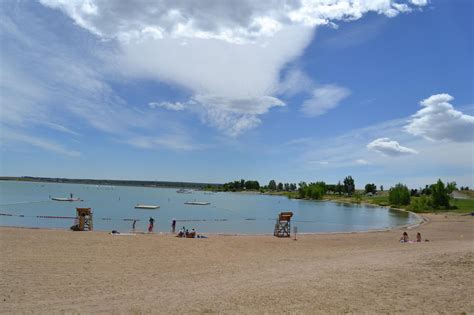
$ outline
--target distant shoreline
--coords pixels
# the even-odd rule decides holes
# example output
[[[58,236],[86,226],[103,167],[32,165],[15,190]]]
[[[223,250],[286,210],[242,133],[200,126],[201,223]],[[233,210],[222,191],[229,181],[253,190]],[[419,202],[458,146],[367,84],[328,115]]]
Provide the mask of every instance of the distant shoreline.
[[[59,178],[37,177],[23,176],[25,177],[16,177],[0,176],[0,180],[5,181],[34,182],[56,183],[71,184],[86,184],[99,185],[120,186],[143,187],[149,187],[154,188],[158,187],[165,188],[187,188],[202,189],[209,186],[214,187],[222,186],[221,184],[215,183],[203,183],[183,182],[161,181],[151,181],[129,180],[92,179],[81,179]]]

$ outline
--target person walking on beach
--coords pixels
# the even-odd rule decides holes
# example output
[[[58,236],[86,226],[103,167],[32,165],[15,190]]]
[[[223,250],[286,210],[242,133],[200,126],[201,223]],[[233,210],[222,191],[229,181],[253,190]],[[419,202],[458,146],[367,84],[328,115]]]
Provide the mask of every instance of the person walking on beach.
[[[172,226],[171,224],[172,230],[173,235],[175,232],[176,225],[176,221],[174,218],[172,221]]]
[[[155,220],[151,217],[150,216],[149,223],[148,232],[151,233],[153,232],[154,222]]]

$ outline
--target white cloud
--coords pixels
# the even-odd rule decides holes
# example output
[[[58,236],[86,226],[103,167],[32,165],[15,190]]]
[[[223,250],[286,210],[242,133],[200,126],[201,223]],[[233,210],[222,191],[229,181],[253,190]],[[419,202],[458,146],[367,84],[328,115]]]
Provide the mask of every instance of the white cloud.
[[[378,138],[371,142],[372,143],[367,144],[367,149],[375,151],[381,153],[387,156],[397,156],[411,154],[415,154],[419,153],[416,150],[402,146],[396,141],[392,140],[388,138]]]
[[[456,142],[470,142],[474,141],[474,116],[467,115],[455,109],[450,103],[454,98],[448,94],[436,94],[420,102],[420,105],[425,107],[414,114],[409,122],[405,127],[406,131],[413,135],[420,136],[430,140],[448,140]]]
[[[60,124],[55,123],[46,121],[43,122],[39,121],[40,122],[36,122],[40,125],[44,125],[49,128],[54,130],[61,131],[61,132],[76,136],[80,136],[81,135],[77,132]]]
[[[311,99],[305,101],[302,106],[301,111],[308,117],[312,117],[320,115],[337,106],[345,98],[350,95],[350,90],[346,88],[335,85],[324,85],[314,89],[313,94]]]
[[[265,148],[276,160],[281,160],[281,165],[290,168],[296,179],[300,180],[313,181],[319,179],[334,183],[350,174],[356,179],[356,186],[362,188],[364,183],[373,182],[389,187],[401,181],[414,188],[435,182],[439,178],[456,181],[460,185],[474,186],[472,173],[473,147],[464,143],[443,141],[439,142],[427,141],[421,138],[402,131],[407,119],[403,118],[384,122],[358,129],[351,130],[346,133],[329,137],[301,138],[286,142],[276,147],[272,146]],[[395,139],[405,147],[416,148],[419,154],[404,154],[391,159],[386,156],[367,149],[366,145],[373,139],[384,138]],[[329,165],[321,165],[316,161],[327,161]],[[364,161],[369,162],[370,167],[364,167]],[[281,157],[288,156],[286,160]]]
[[[196,95],[190,102],[205,110],[199,112],[202,120],[217,128],[230,136],[237,136],[244,132],[257,126],[261,122],[258,116],[267,113],[273,107],[280,107],[285,105],[282,101],[274,97],[266,96],[243,98],[229,98],[213,95]]]
[[[272,36],[287,25],[301,25],[313,27],[319,25],[326,25],[335,21],[356,20],[369,12],[374,12],[392,17],[399,12],[405,12],[408,4],[390,0],[363,0],[359,1],[337,0],[332,1],[322,0],[313,0],[291,1],[286,0],[264,1],[248,1],[224,2],[216,0],[203,2],[166,0],[156,1],[130,1],[87,0],[79,1],[51,0],[39,0],[44,5],[61,10],[74,19],[77,24],[102,37],[115,38],[128,41],[134,39],[171,37],[182,38],[218,39],[234,43],[244,43],[260,37]],[[411,3],[420,6],[424,5],[422,0],[411,0]]]
[[[63,155],[73,157],[77,157],[81,155],[79,151],[70,149],[62,145],[57,143],[40,137],[28,135],[18,131],[11,130],[3,126],[0,133],[0,138],[3,145],[7,144],[10,145],[16,145],[19,143],[21,143],[36,147],[44,150]]]
[[[77,46],[69,46],[66,38],[60,37],[50,27],[50,20],[34,14],[22,7],[26,4],[20,3],[17,12],[9,16],[7,10],[8,4],[0,10],[0,34],[3,45],[0,61],[0,87],[1,91],[0,132],[7,127],[14,129],[17,140],[45,150],[71,155],[75,155],[66,150],[67,145],[57,143],[61,138],[68,144],[72,137],[79,141],[88,141],[87,136],[96,136],[98,131],[103,132],[112,137],[126,139],[133,137],[151,136],[155,137],[178,130],[186,129],[179,121],[167,119],[170,113],[153,111],[147,108],[140,110],[130,105],[115,93],[113,89],[106,81],[107,71],[97,56],[110,48],[109,43],[88,41]],[[45,137],[54,137],[56,141],[50,141]]]
[[[163,108],[174,111],[180,111],[184,110],[186,106],[183,103],[179,102],[171,103],[173,102],[161,102],[159,103],[155,102],[151,102],[148,104],[150,108]]]
[[[362,159],[357,159],[355,162],[356,164],[363,165],[368,165],[371,163],[366,160]]]
[[[301,70],[296,68],[292,68],[287,72],[282,80],[279,84],[278,93],[287,96],[292,96],[301,93],[309,91],[314,89],[314,82]]]
[[[126,140],[125,142],[133,146],[144,149],[156,149],[163,148],[170,149],[178,151],[188,151],[195,150],[201,148],[201,146],[193,143],[191,141],[189,138],[182,134],[167,134],[156,137],[148,137],[144,136],[140,137],[136,137]]]
[[[261,102],[246,102],[241,101],[274,97],[279,91],[279,75],[284,66],[299,57],[312,39],[314,28],[319,25],[335,25],[334,22],[356,20],[369,12],[394,16],[400,12],[407,12],[410,7],[406,4],[388,0],[350,2],[345,0],[336,1],[288,1],[284,0],[268,1],[174,1],[170,0],[154,1],[130,1],[86,0],[82,1],[42,0],[43,5],[61,10],[73,19],[77,24],[104,39],[117,39],[120,48],[114,62],[120,67],[124,76],[153,79],[178,85],[191,92],[194,98],[208,94],[213,101],[206,103],[202,101],[196,109],[207,111],[199,114],[209,124],[224,130],[229,130],[228,124],[237,126],[229,133],[235,135],[258,125],[261,121],[260,116],[269,109],[262,110]],[[309,110],[310,115],[336,106],[329,101],[321,105],[308,103],[308,108],[321,107],[316,111]],[[291,88],[286,88],[286,92],[291,92]],[[225,102],[215,102],[216,98]]]
[[[417,6],[424,6],[428,4],[428,0],[410,0],[411,3]]]
[[[123,44],[122,49],[122,54],[117,57],[117,63],[121,65],[124,75],[136,77],[146,77],[179,85],[192,93],[196,103],[189,104],[188,108],[195,111],[200,110],[199,116],[206,116],[205,121],[212,126],[239,125],[238,130],[250,129],[258,125],[261,121],[258,116],[263,115],[271,106],[280,106],[284,103],[272,95],[278,90],[278,73],[287,61],[296,58],[311,39],[312,31],[307,28],[298,28],[292,27],[281,31],[273,37],[260,44],[248,44],[236,45],[224,41],[197,39],[189,39],[184,47],[178,40],[168,38],[137,43]],[[229,128],[219,128],[225,130]]]

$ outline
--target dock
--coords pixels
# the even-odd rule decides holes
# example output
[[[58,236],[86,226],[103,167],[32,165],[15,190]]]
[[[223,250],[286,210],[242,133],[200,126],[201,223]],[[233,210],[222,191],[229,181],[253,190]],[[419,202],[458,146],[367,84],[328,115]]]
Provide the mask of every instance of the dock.
[[[58,201],[66,201],[70,202],[79,201],[83,201],[79,198],[64,198],[58,197],[54,197],[52,198],[51,199],[51,200]]]
[[[159,208],[159,206],[157,205],[150,205],[138,204],[134,207],[137,209],[146,209],[150,210]]]
[[[192,201],[187,201],[189,202],[185,202],[184,204],[193,205],[208,205],[211,203],[209,202]]]

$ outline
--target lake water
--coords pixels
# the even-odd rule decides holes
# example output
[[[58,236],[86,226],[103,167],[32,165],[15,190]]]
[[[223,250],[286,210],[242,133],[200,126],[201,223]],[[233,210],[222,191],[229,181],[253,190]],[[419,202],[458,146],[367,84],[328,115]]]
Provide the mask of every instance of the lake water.
[[[292,226],[298,226],[298,233],[356,231],[389,228],[409,224],[416,222],[416,217],[408,213],[383,208],[327,202],[289,199],[285,197],[268,195],[194,191],[190,194],[176,193],[177,189],[69,184],[19,182],[11,181],[0,181],[0,226],[11,226],[55,228],[68,229],[75,220],[66,218],[37,218],[41,216],[75,217],[75,207],[89,207],[93,209],[94,217],[94,229],[109,231],[114,229],[127,233],[131,228],[132,222],[126,219],[137,219],[137,230],[145,231],[150,215],[155,219],[155,232],[169,232],[172,219],[177,219],[177,229],[183,226],[190,229],[194,228],[200,233],[272,234],[278,213],[282,211],[293,211]],[[49,197],[69,197],[70,193],[84,200],[79,202],[63,202],[50,200]],[[135,204],[159,205],[160,209],[154,210],[134,209]],[[210,201],[211,205],[185,205],[186,201]]]

